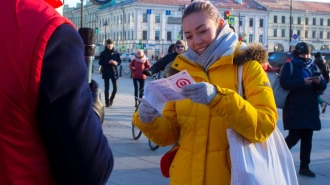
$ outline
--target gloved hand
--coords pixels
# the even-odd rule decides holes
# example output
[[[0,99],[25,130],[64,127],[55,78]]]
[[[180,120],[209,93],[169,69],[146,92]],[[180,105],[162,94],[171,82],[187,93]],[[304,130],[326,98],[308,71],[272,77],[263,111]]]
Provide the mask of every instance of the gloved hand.
[[[148,70],[144,70],[142,73],[147,76],[152,76],[152,72]]]
[[[139,116],[141,121],[147,123],[149,123],[153,121],[156,117],[160,117],[161,115],[157,110],[152,107],[150,107],[144,104],[145,103],[140,103],[138,110]]]
[[[185,97],[190,99],[194,102],[204,104],[209,104],[213,99],[217,93],[215,86],[214,86],[209,83],[205,82],[201,82],[199,83],[187,85],[182,87],[182,91],[181,94]]]
[[[104,118],[104,106],[101,100],[101,91],[99,87],[99,85],[96,81],[92,80],[91,80],[90,84],[89,84],[92,95],[93,100],[93,104],[92,104],[94,112],[96,113],[100,120],[102,125]]]

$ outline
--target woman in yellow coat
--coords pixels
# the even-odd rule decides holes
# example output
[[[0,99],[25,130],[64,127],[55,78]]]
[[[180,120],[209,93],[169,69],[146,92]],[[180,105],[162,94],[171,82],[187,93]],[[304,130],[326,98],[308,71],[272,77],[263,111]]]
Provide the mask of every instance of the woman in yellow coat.
[[[261,142],[268,138],[275,128],[277,119],[277,113],[272,90],[267,76],[258,61],[251,59],[256,58],[264,60],[263,56],[258,56],[260,51],[264,56],[268,53],[258,44],[248,46],[239,42],[237,36],[230,29],[228,25],[221,18],[216,8],[209,2],[202,2],[198,1],[190,4],[185,10],[182,21],[182,26],[189,48],[185,53],[178,56],[170,67],[178,71],[187,70],[196,83],[182,87],[182,93],[186,98],[180,101],[168,102],[160,114],[154,108],[141,104],[138,112],[133,115],[134,124],[141,129],[148,138],[160,146],[165,146],[178,143],[179,148],[169,170],[171,185],[229,185],[231,176],[230,171],[230,163],[229,146],[226,133],[226,129],[230,127],[252,142]],[[237,92],[237,65],[243,65],[243,83],[245,98],[241,97]]]

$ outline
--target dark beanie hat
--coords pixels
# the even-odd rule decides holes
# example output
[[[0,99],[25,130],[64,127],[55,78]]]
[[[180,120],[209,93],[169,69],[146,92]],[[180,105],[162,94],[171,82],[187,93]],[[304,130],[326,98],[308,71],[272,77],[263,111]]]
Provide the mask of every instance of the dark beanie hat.
[[[186,43],[182,40],[177,40],[175,44],[176,45],[180,44],[181,45],[185,47],[186,47]]]
[[[107,45],[110,44],[114,44],[113,40],[111,39],[109,39],[106,41]]]
[[[298,43],[295,48],[295,51],[296,55],[305,54],[311,54],[311,50],[307,43],[303,42],[299,43]]]
[[[316,58],[320,58],[321,57],[321,53],[320,52],[316,52],[318,53],[315,53],[314,57]]]

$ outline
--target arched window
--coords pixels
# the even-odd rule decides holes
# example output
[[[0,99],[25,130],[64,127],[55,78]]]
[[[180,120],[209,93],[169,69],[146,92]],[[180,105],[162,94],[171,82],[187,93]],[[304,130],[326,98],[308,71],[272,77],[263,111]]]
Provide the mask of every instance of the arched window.
[[[329,45],[325,45],[321,46],[320,50],[324,50],[329,51]]]
[[[282,44],[278,43],[274,46],[274,52],[284,52],[284,46]]]

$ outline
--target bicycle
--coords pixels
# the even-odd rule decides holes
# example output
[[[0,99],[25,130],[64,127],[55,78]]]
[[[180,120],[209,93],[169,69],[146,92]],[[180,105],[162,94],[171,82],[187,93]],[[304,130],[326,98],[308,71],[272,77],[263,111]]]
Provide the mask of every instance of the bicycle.
[[[132,124],[132,135],[134,140],[136,140],[140,138],[142,134],[142,131],[133,124],[133,121]],[[150,149],[153,151],[157,150],[160,147],[154,143],[150,140],[148,140],[148,144]],[[138,109],[140,103],[141,103],[140,101],[137,107],[136,106],[135,113]]]

